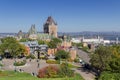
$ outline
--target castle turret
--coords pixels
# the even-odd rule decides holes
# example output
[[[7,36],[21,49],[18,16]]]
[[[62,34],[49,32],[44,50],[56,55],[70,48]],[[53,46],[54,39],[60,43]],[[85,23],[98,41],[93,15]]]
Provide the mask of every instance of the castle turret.
[[[46,33],[54,37],[57,37],[57,24],[50,15],[43,26],[44,32],[45,33]]]

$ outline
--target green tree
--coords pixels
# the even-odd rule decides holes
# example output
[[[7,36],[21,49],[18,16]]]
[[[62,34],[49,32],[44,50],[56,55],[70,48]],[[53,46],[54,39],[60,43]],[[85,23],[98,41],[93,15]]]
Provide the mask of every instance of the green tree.
[[[90,60],[91,64],[91,65],[100,70],[100,72],[104,71],[105,70],[109,70],[110,69],[109,65],[109,61],[112,59],[112,55],[111,51],[109,47],[99,46],[95,51],[94,55],[93,53]]]
[[[48,47],[52,49],[56,48],[58,46],[53,42],[55,41],[51,41],[48,43]]]
[[[56,47],[59,46],[62,41],[58,38],[53,38],[48,44],[49,48],[53,48],[52,49],[54,48],[58,48]]]
[[[73,77],[74,75],[74,71],[69,68],[68,63],[63,63],[60,65],[60,69],[59,73],[61,76],[62,77]]]
[[[64,59],[68,59],[70,57],[69,52],[67,52],[63,50],[60,50],[56,52],[55,57],[56,60]]]
[[[120,73],[120,58],[114,58],[110,61],[109,65],[111,69],[111,71],[116,73]]]
[[[94,54],[92,54],[91,59],[90,61],[92,66],[100,70],[100,73],[99,80],[119,80],[119,76],[118,76],[120,73],[120,55],[119,57],[120,53],[119,49],[120,51],[120,46],[118,45],[112,45],[114,46],[104,47],[106,46],[101,46],[96,49]]]
[[[41,45],[45,44],[45,41],[41,40],[38,40],[38,44]]]
[[[58,38],[53,38],[52,41],[57,45],[58,45],[63,42]]]
[[[110,47],[111,50],[113,55],[120,58],[120,45],[114,45]]]
[[[4,38],[2,41],[2,44],[0,46],[0,50],[1,54],[4,54],[5,50],[9,50],[7,51],[9,52],[11,56],[16,57],[19,55],[22,55],[20,54],[26,53],[26,51],[25,46],[20,44],[15,38],[11,37],[6,37],[8,38]]]
[[[27,42],[29,40],[27,38],[23,38],[18,41],[22,42]]]

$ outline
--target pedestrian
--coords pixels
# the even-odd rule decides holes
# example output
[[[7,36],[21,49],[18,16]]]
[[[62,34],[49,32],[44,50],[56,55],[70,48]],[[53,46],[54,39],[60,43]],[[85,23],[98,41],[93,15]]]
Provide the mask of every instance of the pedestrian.
[[[37,67],[39,68],[39,62]]]
[[[33,77],[35,75],[33,71],[32,74]]]
[[[39,62],[38,58],[37,61],[38,62]]]
[[[20,73],[22,70],[23,69],[19,69]]]
[[[29,61],[31,62],[31,57]]]

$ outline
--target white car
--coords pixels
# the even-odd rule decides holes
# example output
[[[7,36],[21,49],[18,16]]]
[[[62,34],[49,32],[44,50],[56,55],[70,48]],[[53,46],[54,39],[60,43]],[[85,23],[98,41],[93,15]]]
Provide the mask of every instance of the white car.
[[[81,59],[79,59],[80,63],[82,63],[84,61]]]

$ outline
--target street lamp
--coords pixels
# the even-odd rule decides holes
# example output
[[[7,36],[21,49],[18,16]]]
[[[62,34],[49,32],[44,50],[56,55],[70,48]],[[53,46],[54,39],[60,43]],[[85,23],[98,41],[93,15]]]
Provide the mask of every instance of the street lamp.
[[[14,70],[16,73],[16,65],[13,66],[15,66]],[[14,62],[15,65],[16,61],[16,59]]]
[[[2,66],[2,58],[0,54],[0,70]]]
[[[15,56],[14,63],[15,64],[13,64],[15,68],[14,69],[15,73],[16,71],[16,64],[15,66],[16,62],[16,58]]]
[[[40,65],[39,61],[40,62],[39,58],[40,60],[40,52],[41,50],[39,46],[37,48],[37,54],[38,52],[37,59],[38,57],[37,62],[37,67],[38,69]]]
[[[40,64],[39,65],[39,60],[38,58],[38,63],[37,67],[39,68]]]

